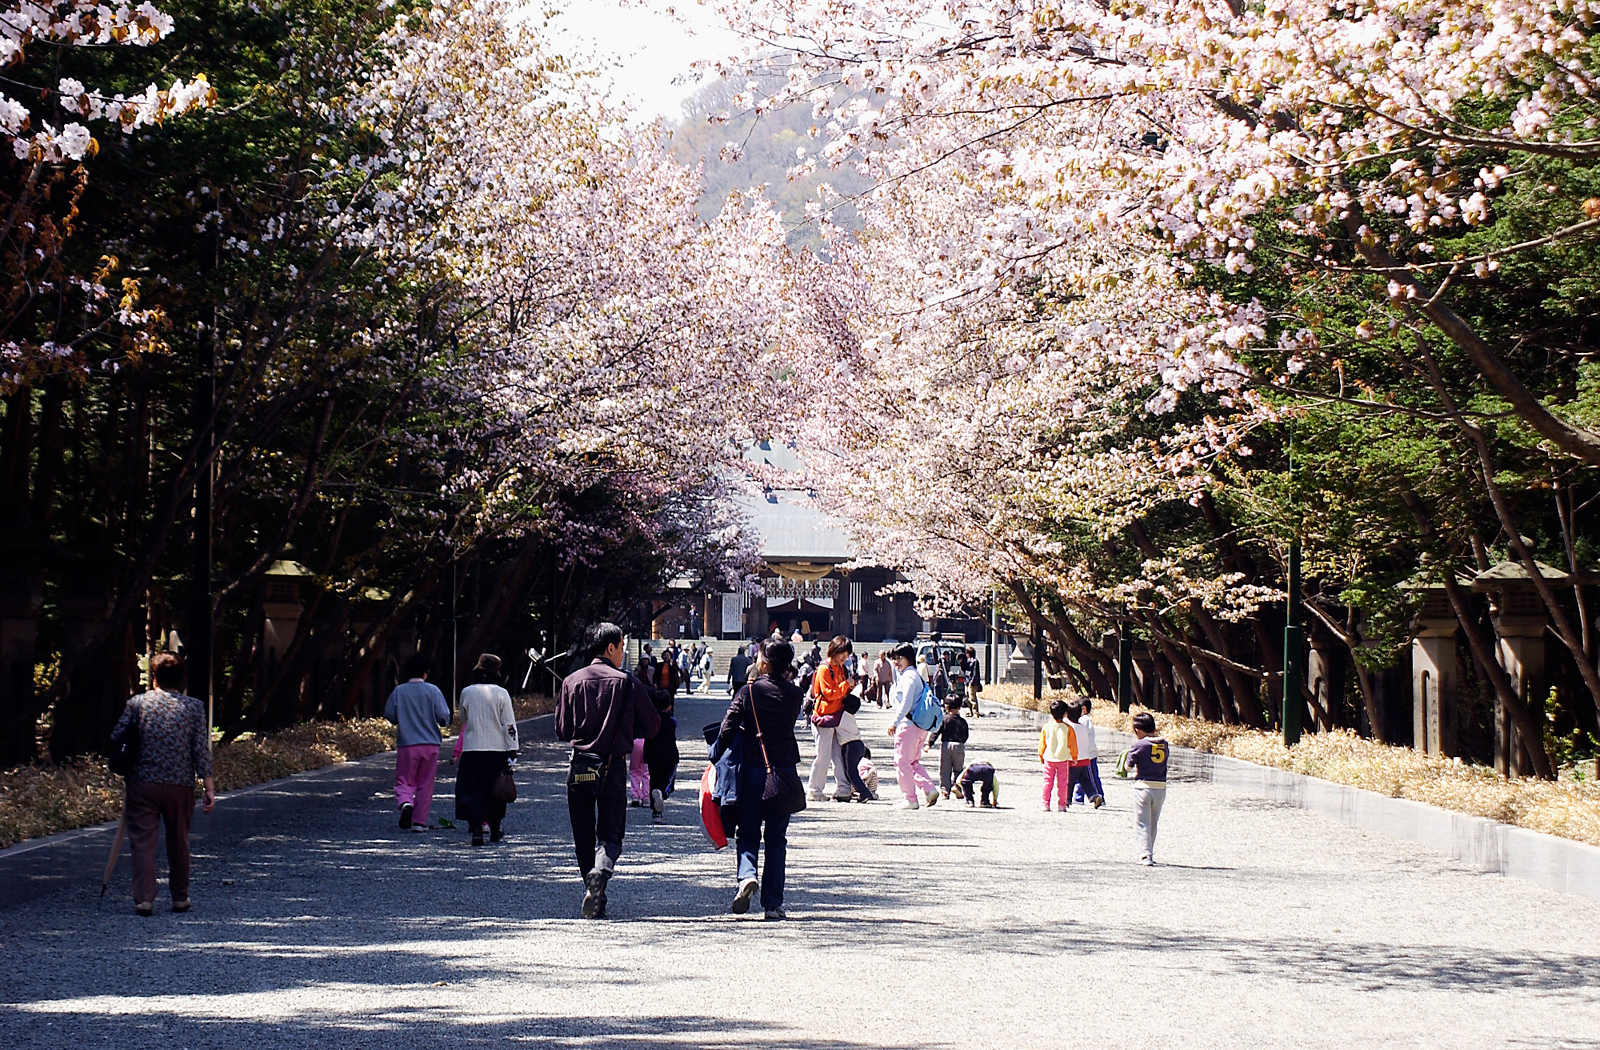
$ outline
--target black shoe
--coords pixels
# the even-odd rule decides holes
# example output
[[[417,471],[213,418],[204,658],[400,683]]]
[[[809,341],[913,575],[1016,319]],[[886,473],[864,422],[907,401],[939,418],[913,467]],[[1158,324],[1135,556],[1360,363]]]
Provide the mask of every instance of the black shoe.
[[[400,829],[411,829],[413,822],[413,805],[410,803],[405,803],[400,807],[399,822]]]
[[[604,918],[606,903],[606,885],[610,874],[596,868],[585,877],[586,892],[582,902],[581,913],[585,919]]]
[[[471,845],[476,847],[484,845],[484,838],[481,831],[474,831],[471,837]]]

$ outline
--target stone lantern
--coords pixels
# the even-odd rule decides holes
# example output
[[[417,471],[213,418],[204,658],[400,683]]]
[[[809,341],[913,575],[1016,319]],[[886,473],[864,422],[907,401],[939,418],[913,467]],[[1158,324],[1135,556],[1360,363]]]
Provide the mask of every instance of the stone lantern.
[[[1459,684],[1456,639],[1459,624],[1442,584],[1412,586],[1423,594],[1425,599],[1412,644],[1413,742],[1415,750],[1431,755],[1454,756],[1458,754],[1457,733],[1457,700]],[[1462,587],[1471,586],[1471,580],[1458,579]]]
[[[1548,611],[1523,563],[1506,560],[1476,575],[1473,588],[1491,596],[1491,612],[1496,632],[1498,659],[1510,678],[1513,689],[1537,719],[1542,717],[1548,686],[1545,664],[1545,635],[1548,624]],[[1531,775],[1532,765],[1515,725],[1497,704],[1494,736],[1495,768],[1507,776]],[[1538,574],[1552,585],[1566,587],[1590,581],[1537,561]]]
[[[264,623],[263,642],[266,658],[264,665],[269,675],[273,673],[295,637],[303,608],[301,586],[312,578],[312,573],[297,561],[280,560],[272,563],[265,574],[266,592],[263,604]]]

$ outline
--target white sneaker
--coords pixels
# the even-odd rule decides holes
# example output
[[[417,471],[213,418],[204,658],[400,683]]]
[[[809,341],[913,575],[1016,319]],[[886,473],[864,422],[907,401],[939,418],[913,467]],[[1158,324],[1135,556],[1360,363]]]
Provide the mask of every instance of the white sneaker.
[[[742,881],[738,889],[736,896],[730,906],[730,912],[737,914],[743,914],[748,912],[751,900],[758,888],[759,884],[753,877]]]
[[[811,801],[821,802],[825,800],[823,792],[815,790],[810,790],[807,797]]]
[[[904,799],[894,804],[893,808],[899,810],[916,810],[920,808],[919,803],[914,799]]]

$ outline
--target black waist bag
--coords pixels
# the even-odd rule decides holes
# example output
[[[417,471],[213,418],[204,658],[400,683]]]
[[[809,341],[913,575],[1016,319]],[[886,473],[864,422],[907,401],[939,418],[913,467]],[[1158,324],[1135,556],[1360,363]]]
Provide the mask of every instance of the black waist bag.
[[[120,734],[115,734],[111,737],[108,758],[108,766],[111,773],[126,778],[132,775],[138,763],[140,747],[140,725],[137,712]]]
[[[611,761],[609,758],[587,752],[573,752],[567,784],[569,791],[594,795],[598,795]]]

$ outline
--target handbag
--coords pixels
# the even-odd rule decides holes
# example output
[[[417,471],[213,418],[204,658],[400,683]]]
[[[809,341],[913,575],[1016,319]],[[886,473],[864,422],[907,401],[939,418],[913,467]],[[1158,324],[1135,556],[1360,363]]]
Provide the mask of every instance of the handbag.
[[[805,788],[793,767],[774,767],[769,758],[752,694],[750,698],[750,712],[756,728],[760,748],[767,771],[762,798],[768,813],[791,816],[805,809],[807,805]]]
[[[139,709],[135,708],[133,717],[120,733],[112,733],[108,758],[108,767],[112,774],[126,778],[131,777],[138,763],[140,747],[140,728]]]
[[[489,794],[493,800],[499,803],[508,804],[517,800],[517,790],[513,773],[510,768],[506,768],[497,775],[490,788]]]

